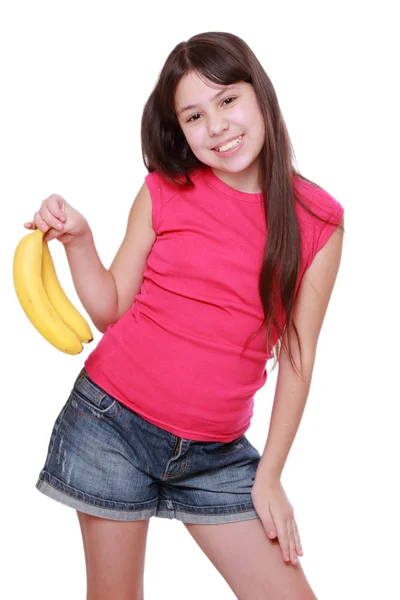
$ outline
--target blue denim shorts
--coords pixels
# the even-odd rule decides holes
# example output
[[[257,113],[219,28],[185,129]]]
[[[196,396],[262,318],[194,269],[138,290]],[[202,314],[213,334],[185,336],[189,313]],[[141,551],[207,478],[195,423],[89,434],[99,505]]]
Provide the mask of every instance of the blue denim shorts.
[[[105,392],[87,376],[86,370],[82,369],[66,402],[56,420],[51,434],[46,461],[35,487],[49,497],[82,512],[109,519],[128,521],[145,520],[153,516],[180,520],[187,523],[212,524],[225,523],[258,518],[250,495],[260,455],[244,435],[229,443],[191,440],[179,437],[152,424]]]

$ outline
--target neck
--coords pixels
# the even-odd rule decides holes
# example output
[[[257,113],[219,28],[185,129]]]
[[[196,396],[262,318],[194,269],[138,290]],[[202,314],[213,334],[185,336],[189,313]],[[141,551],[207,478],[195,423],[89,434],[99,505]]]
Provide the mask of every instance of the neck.
[[[236,173],[227,172],[212,168],[213,173],[223,182],[234,189],[247,193],[262,193],[258,178],[258,165],[254,164],[244,170]]]

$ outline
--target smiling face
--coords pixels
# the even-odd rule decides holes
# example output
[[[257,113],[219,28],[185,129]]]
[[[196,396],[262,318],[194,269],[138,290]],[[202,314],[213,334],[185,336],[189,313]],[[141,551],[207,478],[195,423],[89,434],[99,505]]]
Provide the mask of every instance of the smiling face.
[[[190,148],[199,161],[211,167],[216,176],[232,187],[249,193],[261,191],[258,181],[258,167],[259,155],[265,141],[265,127],[263,118],[252,84],[241,82],[226,86],[203,81],[194,70],[182,77],[177,86],[175,93],[175,106],[178,120]]]

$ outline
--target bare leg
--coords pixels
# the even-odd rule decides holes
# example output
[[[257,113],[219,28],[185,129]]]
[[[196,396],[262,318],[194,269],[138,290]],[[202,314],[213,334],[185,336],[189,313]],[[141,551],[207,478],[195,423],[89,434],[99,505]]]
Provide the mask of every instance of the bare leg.
[[[87,577],[87,600],[140,600],[144,599],[144,570],[146,545],[149,520],[134,521],[116,521],[96,517],[77,511],[78,518],[81,528],[85,557]]]
[[[264,600],[268,598],[276,600],[317,600],[311,588],[299,563],[295,565],[284,562],[281,553],[277,540],[270,540],[267,536],[260,519],[212,525],[190,524],[184,524],[197,543],[227,582],[234,593],[239,600]]]

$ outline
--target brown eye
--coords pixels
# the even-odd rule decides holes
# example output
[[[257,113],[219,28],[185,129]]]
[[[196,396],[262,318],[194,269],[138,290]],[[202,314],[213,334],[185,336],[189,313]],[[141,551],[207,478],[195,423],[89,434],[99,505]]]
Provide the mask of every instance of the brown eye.
[[[230,97],[226,98],[223,102],[223,103],[230,104],[235,100],[235,97]]]
[[[199,120],[197,119],[201,116],[197,113],[196,114],[190,117],[187,122],[191,122],[192,120],[194,121]]]

